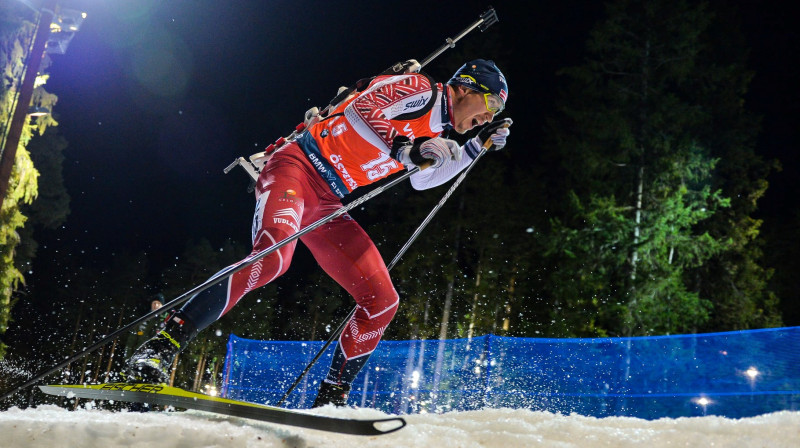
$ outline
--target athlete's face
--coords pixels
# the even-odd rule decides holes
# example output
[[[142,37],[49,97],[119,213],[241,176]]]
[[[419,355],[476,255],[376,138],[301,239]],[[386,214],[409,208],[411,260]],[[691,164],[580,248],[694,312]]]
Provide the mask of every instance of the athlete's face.
[[[487,100],[482,93],[469,89],[461,89],[462,95],[458,95],[454,100],[453,109],[453,114],[454,130],[459,133],[462,134],[476,127],[492,121],[495,114],[487,109]]]

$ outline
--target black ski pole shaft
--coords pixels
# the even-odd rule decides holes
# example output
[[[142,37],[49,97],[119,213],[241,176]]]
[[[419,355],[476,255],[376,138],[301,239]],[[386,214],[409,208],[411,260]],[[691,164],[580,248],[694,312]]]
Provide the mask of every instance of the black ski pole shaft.
[[[293,235],[280,241],[237,264],[230,266],[214,275],[205,282],[186,292],[164,305],[167,309],[177,307],[190,299],[195,295],[213,286],[228,277],[240,271],[273,252],[285,246],[321,226],[343,215],[348,211],[358,206],[408,178],[420,170],[418,166],[362,196],[325,217],[321,218]],[[108,343],[125,332],[161,313],[163,310],[153,310],[125,326],[116,330],[80,352],[66,359],[60,363],[36,375],[31,379],[12,388],[0,396],[0,400],[4,400],[25,387],[33,385],[40,380],[73,362],[82,358]]]
[[[482,32],[486,30],[490,26],[499,20],[494,9],[490,7],[490,9],[483,13],[479,19],[471,24],[455,37],[446,39],[446,43],[435,51],[421,62],[420,63],[420,68],[425,66],[449,48],[454,48],[457,41],[461,39],[479,26]]]
[[[473,168],[479,159],[484,156],[493,145],[491,138],[487,138],[478,154],[470,164],[458,177],[438,203],[425,218],[388,266],[389,271],[399,262],[399,260],[428,224],[438,212],[447,200],[451,197],[453,193],[463,181],[467,175]],[[507,128],[513,123],[510,118],[506,118],[505,123],[501,127]],[[339,327],[343,328],[343,325]]]
[[[490,138],[487,141],[482,149],[476,157],[467,168],[451,186],[439,202],[423,221],[387,267],[389,271],[393,268],[411,245],[460,184],[479,159],[486,153],[492,142]],[[280,406],[297,386],[302,379],[319,359],[334,340],[338,338],[346,325],[353,317],[357,309],[357,305],[334,331],[315,356],[298,376],[275,406]]]
[[[473,161],[467,168],[451,186],[435,207],[431,211],[401,249],[389,265],[389,269],[395,265],[428,224],[438,212],[444,204],[450,197],[479,159],[486,153],[487,149],[482,149]]]

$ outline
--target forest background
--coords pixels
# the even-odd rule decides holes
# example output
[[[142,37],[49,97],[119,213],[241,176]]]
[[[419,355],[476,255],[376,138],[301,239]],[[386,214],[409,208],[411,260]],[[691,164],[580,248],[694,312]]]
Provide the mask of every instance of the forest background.
[[[795,197],[797,182],[786,178],[796,171],[796,127],[786,126],[796,115],[796,87],[777,98],[763,84],[792,75],[778,73],[764,46],[782,39],[753,38],[761,33],[734,2],[619,1],[582,4],[582,15],[550,10],[572,20],[566,44],[543,29],[534,32],[532,41],[557,43],[550,46],[519,43],[523,19],[499,6],[500,26],[448,52],[426,71],[442,81],[466,59],[491,56],[504,71],[512,87],[506,114],[515,120],[507,149],[485,156],[391,273],[403,304],[384,337],[388,339],[461,338],[489,333],[525,337],[601,337],[713,332],[800,324],[800,308],[796,300],[799,211]],[[70,149],[81,137],[102,148],[102,138],[69,129],[70,114],[59,115],[58,96],[68,97],[68,84],[58,84],[58,58],[54,66],[43,70],[33,101],[53,109],[54,115],[29,119],[19,151],[10,189],[2,207],[0,287],[0,356],[5,356],[2,386],[65,357],[148,311],[154,297],[172,299],[249,252],[249,198],[244,177],[218,179],[216,156],[197,156],[176,146],[204,146],[191,126],[173,123],[168,142],[176,152],[173,171],[192,169],[204,173],[205,179],[138,186],[152,196],[174,194],[206,214],[188,218],[195,228],[175,224],[163,202],[164,223],[140,220],[120,225],[111,245],[73,237],[63,229],[89,227],[71,220],[71,206],[86,214],[88,185],[71,164]],[[317,267],[309,253],[299,245],[291,271],[281,279],[252,293],[228,315],[211,326],[179,357],[174,382],[191,389],[218,379],[228,333],[253,339],[324,340],[352,308],[352,299]],[[388,262],[443,195],[447,187],[416,193],[403,184],[357,208],[351,215],[364,226]],[[3,123],[7,123],[33,27],[31,11],[13,2],[2,2]],[[153,329],[150,322],[63,372],[78,381],[104,381]],[[242,125],[263,141],[291,127],[302,110],[268,107]],[[147,126],[174,121],[173,96],[151,92]],[[144,245],[126,225],[161,227],[163,236]],[[119,176],[151,166],[146,160],[125,160]],[[359,78],[358,70],[341,68],[326,77]],[[88,162],[96,172],[118,169],[103,159]],[[175,13],[151,6],[150,19]],[[221,230],[218,221],[232,221],[240,231]],[[780,23],[771,10],[758,25]],[[98,217],[115,213],[112,205],[94,210]],[[790,38],[780,49],[797,55]],[[238,147],[220,157],[247,155]],[[481,8],[476,6],[462,22],[467,24]],[[792,105],[776,118],[776,105]],[[181,187],[199,192],[187,200]],[[236,201],[236,206],[215,207],[217,203]],[[234,183],[241,196],[230,196]],[[267,132],[255,124],[269,122]]]

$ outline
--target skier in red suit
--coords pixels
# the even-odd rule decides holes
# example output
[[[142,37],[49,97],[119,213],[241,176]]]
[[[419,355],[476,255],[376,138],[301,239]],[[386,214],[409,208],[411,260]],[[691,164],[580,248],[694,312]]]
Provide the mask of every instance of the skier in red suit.
[[[378,181],[393,173],[418,166],[423,169],[410,177],[411,185],[418,190],[439,186],[451,179],[471,163],[487,139],[491,139],[495,150],[503,147],[509,134],[510,119],[493,122],[494,117],[504,109],[509,89],[503,75],[493,62],[479,59],[463,65],[446,84],[437,84],[422,73],[377,76],[362,90],[350,95],[323,117],[315,117],[298,137],[277,149],[261,171],[255,188],[256,204],[252,231],[253,249],[251,256],[296,233],[304,227],[342,207],[340,200],[358,187]],[[377,345],[398,308],[399,299],[382,258],[368,234],[346,213],[300,238],[324,270],[353,296],[357,304],[357,311],[340,336],[328,375],[322,383],[314,407],[328,404],[345,405],[351,384]],[[173,359],[198,332],[223,316],[248,292],[274,280],[288,270],[296,244],[296,240],[195,296],[167,318],[158,334],[137,349],[128,361],[124,373],[131,381],[166,382]],[[461,134],[481,125],[486,127],[463,146],[440,135],[451,130]]]

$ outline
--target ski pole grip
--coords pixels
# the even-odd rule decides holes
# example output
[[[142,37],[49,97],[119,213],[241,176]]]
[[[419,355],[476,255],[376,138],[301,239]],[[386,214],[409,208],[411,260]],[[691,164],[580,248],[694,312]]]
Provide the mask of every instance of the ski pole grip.
[[[483,149],[488,151],[491,147],[493,144],[493,142],[491,138],[487,138],[487,140],[483,143],[482,147]],[[514,122],[509,118],[505,118],[505,123],[500,126],[498,126],[498,130],[500,128],[508,128]]]
[[[499,21],[498,17],[494,9],[491,6],[490,9],[483,13],[481,17],[482,22],[480,26],[481,33],[487,30],[490,26]]]
[[[455,37],[446,39],[446,44],[441,47],[420,62],[420,68],[424,67],[449,48],[455,48],[455,43],[468,34],[477,27],[483,32],[493,24],[499,21],[496,13],[494,9],[490,7],[490,9],[483,13],[480,18],[465,29]]]

